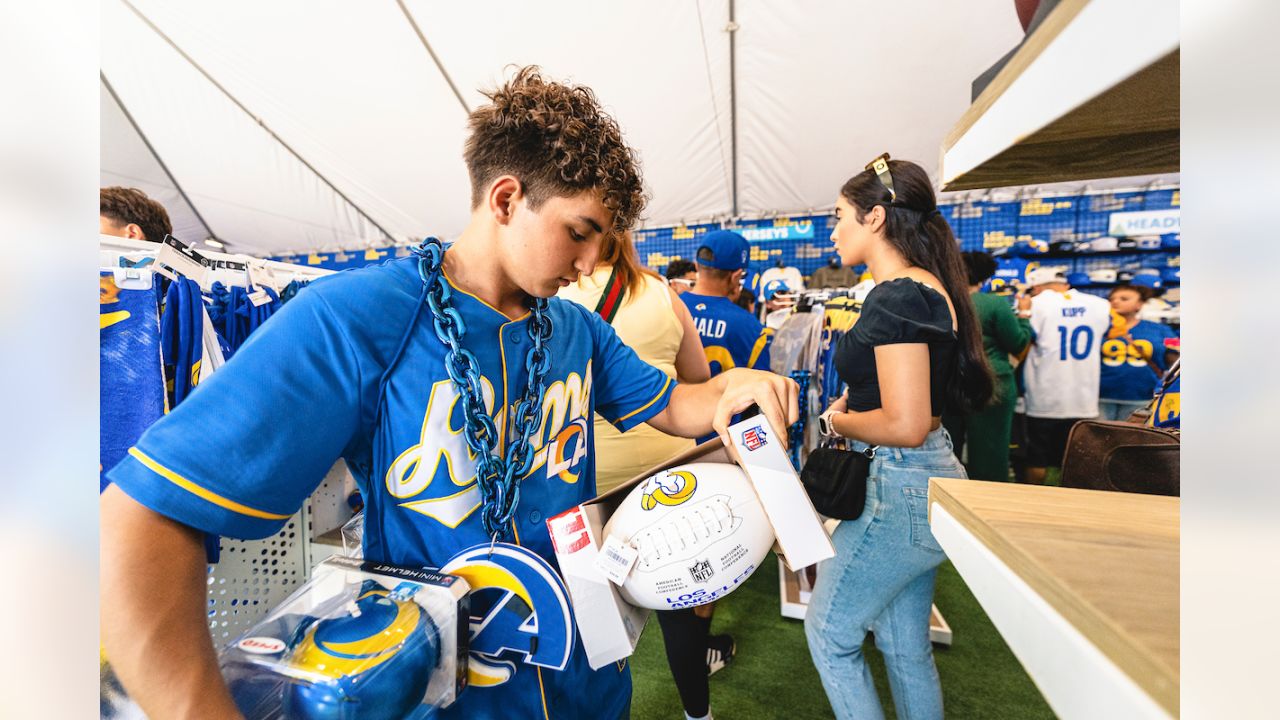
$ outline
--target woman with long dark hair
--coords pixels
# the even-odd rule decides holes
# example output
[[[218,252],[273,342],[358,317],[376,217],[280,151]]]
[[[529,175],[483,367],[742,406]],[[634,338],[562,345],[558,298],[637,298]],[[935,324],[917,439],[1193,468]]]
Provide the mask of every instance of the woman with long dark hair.
[[[943,718],[941,692],[928,633],[936,568],[946,557],[929,530],[927,500],[929,476],[967,477],[939,420],[944,406],[972,411],[987,406],[994,386],[955,236],[939,209],[927,173],[915,163],[889,160],[885,154],[843,185],[837,201],[833,240],[844,266],[867,265],[877,285],[866,297],[860,318],[836,349],[835,368],[848,389],[823,415],[830,434],[846,438],[856,452],[874,448],[865,507],[859,519],[840,523],[832,537],[838,554],[821,565],[804,623],[811,653],[837,718],[882,718],[883,711],[863,654],[863,642],[869,629],[885,659],[898,718]]]

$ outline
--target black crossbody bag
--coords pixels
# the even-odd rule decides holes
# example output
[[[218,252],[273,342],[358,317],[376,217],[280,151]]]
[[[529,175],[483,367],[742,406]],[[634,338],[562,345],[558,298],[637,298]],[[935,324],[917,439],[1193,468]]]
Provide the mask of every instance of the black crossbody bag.
[[[801,480],[816,510],[824,516],[841,520],[856,520],[862,513],[866,503],[866,491],[870,467],[875,457],[876,446],[872,446],[863,451],[855,451],[826,446],[815,449],[810,453],[801,471]]]

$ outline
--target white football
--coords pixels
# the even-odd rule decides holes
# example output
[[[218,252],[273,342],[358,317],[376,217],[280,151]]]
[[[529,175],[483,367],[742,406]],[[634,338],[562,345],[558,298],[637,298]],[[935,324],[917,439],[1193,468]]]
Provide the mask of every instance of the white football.
[[[696,606],[724,597],[747,579],[756,570],[774,543],[773,531],[749,479],[737,465],[723,463],[694,463],[671,468],[646,479],[631,491],[606,524],[603,534],[637,550],[636,563],[618,590],[625,600],[635,606],[663,610]]]

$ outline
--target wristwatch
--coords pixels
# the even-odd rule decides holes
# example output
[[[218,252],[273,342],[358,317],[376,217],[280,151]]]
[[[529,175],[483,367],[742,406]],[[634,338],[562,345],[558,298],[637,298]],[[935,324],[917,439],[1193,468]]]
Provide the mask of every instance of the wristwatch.
[[[834,438],[838,437],[830,417],[838,411],[830,409],[818,416],[818,424],[820,432],[823,436],[830,438]]]

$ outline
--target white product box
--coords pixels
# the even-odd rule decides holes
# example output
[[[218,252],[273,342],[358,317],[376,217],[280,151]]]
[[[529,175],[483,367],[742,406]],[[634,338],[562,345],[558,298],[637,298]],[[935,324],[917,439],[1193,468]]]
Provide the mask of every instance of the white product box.
[[[613,513],[636,485],[664,469],[695,462],[735,462],[718,438],[670,458],[608,492],[547,520],[561,573],[569,591],[578,629],[591,666],[597,668],[631,656],[650,611],[628,604],[595,564],[604,540],[603,529]],[[760,416],[733,425],[728,432],[741,460],[740,465],[751,480],[777,536],[778,545],[796,568],[833,556],[835,551],[795,472],[764,418]]]

